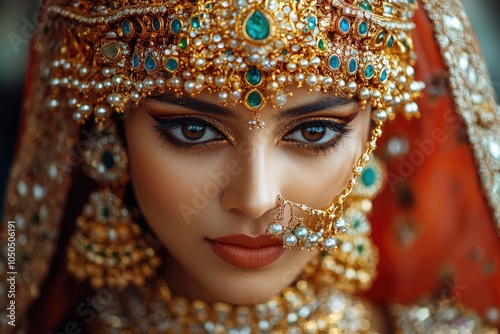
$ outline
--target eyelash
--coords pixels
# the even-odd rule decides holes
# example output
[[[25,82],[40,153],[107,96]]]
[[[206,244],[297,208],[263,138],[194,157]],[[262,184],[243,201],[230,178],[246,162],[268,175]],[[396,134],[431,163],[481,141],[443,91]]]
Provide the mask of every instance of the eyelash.
[[[170,143],[176,153],[183,151],[190,153],[201,153],[211,149],[220,148],[229,141],[225,138],[220,138],[212,140],[208,142],[196,143],[190,143],[182,141],[169,133],[169,131],[188,124],[197,124],[209,128],[214,132],[224,137],[226,137],[218,128],[206,121],[198,117],[183,117],[168,119],[157,117],[152,115],[152,116],[156,123],[152,126],[159,134],[159,138],[161,137],[163,141],[162,146],[166,143]]]
[[[163,140],[162,146],[167,142],[172,144],[175,153],[183,151],[201,153],[207,150],[218,148],[223,146],[228,143],[228,138],[222,138],[200,143],[190,143],[182,141],[169,133],[169,130],[175,129],[181,126],[189,124],[197,124],[209,128],[214,132],[224,137],[228,137],[215,126],[209,122],[197,117],[183,117],[167,119],[158,117],[152,115],[156,123],[152,126]],[[327,155],[330,151],[336,149],[342,138],[350,134],[352,129],[349,125],[337,122],[327,119],[311,119],[313,120],[300,121],[287,127],[284,133],[283,138],[298,131],[307,126],[321,125],[330,130],[338,132],[334,139],[324,144],[312,144],[282,140],[288,147],[289,145],[302,150],[313,151],[316,155],[320,154]]]
[[[329,153],[337,148],[343,138],[352,132],[352,128],[347,124],[336,122],[329,119],[311,119],[313,120],[300,121],[296,124],[289,126],[290,130],[285,130],[284,138],[304,128],[316,125],[320,125],[330,130],[338,133],[333,139],[326,143],[322,144],[312,144],[294,141],[287,142],[283,141],[288,145],[293,145],[294,148],[298,148],[304,150],[313,151],[317,155],[321,154],[325,156]]]

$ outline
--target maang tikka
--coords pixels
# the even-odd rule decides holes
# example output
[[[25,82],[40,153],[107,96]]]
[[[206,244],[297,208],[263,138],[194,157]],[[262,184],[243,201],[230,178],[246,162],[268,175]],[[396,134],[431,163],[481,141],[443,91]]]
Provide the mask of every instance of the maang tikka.
[[[123,288],[132,283],[136,285],[142,285],[147,277],[152,276],[160,263],[160,259],[153,248],[154,240],[142,230],[138,224],[132,220],[132,214],[126,207],[122,200],[129,179],[128,170],[128,158],[124,147],[117,133],[116,126],[111,122],[97,124],[97,140],[90,142],[90,148],[85,150],[82,155],[84,164],[82,169],[86,174],[99,183],[98,191],[91,193],[88,200],[76,222],[76,231],[72,237],[67,251],[68,259],[68,271],[80,279],[89,278],[92,286],[97,289],[106,286]]]
[[[382,190],[386,177],[386,173],[383,163],[372,154],[361,158],[367,161],[359,173],[358,179],[342,206],[339,216],[334,215],[327,220],[328,210],[317,210],[302,204],[295,203],[278,196],[277,200],[278,206],[273,221],[268,227],[267,232],[274,236],[281,237],[285,248],[299,247],[303,250],[313,250],[317,249],[321,251],[320,271],[326,274],[330,281],[333,276],[339,289],[351,293],[362,291],[370,287],[375,276],[378,259],[378,253],[369,236],[371,232],[371,226],[367,216],[371,211],[373,198]],[[324,224],[334,224],[328,227]],[[300,216],[298,212],[304,213]],[[287,222],[285,217],[289,217]]]

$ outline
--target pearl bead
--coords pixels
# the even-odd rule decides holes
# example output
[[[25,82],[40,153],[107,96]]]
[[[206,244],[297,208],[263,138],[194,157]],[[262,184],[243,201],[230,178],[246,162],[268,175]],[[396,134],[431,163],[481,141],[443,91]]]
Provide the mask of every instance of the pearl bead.
[[[135,90],[130,92],[130,99],[135,102],[139,100],[140,98],[140,94],[136,91]]]
[[[297,245],[298,240],[296,236],[289,230],[287,229],[283,237],[283,244],[287,247],[293,247],[293,246]]]
[[[239,101],[239,100],[241,97],[241,92],[239,91],[234,91],[232,92],[231,93],[231,99],[234,101]]]
[[[300,239],[302,239],[306,238],[308,234],[308,230],[306,227],[302,226],[297,226],[294,230],[293,232],[296,237]]]
[[[184,89],[187,93],[192,94],[194,92],[195,88],[195,82],[191,80],[189,80],[184,83]]]
[[[283,230],[283,226],[281,224],[277,223],[272,223],[268,226],[268,230],[267,230],[270,235],[277,236],[281,234]],[[251,121],[248,123],[252,122],[253,125],[255,121]]]
[[[356,82],[352,81],[351,80],[348,84],[348,85],[349,90],[353,93],[356,92],[357,88],[357,86]]]
[[[155,82],[157,87],[162,88],[166,85],[166,79],[163,77],[158,77]]]
[[[182,79],[177,77],[172,77],[170,80],[171,84],[174,88],[178,88],[182,87]]]
[[[347,223],[346,222],[342,217],[335,222],[335,227],[338,231],[342,233],[346,231],[347,227]]]
[[[384,96],[384,102],[387,104],[391,103],[393,100],[393,99],[392,95],[388,94],[387,94],[385,95]]]
[[[315,75],[312,75],[308,76],[308,77],[306,81],[307,85],[311,87],[316,85],[317,83],[317,76]]]
[[[73,119],[76,121],[81,122],[83,118],[82,117],[81,113],[79,112],[74,112],[73,115]]]
[[[107,118],[111,113],[109,109],[104,106],[98,106],[95,110],[94,112],[97,118],[102,119]]]
[[[218,97],[219,102],[222,103],[226,103],[229,97],[229,94],[226,92],[219,92]]]
[[[367,87],[363,87],[360,91],[359,96],[362,100],[366,100],[369,99],[370,95],[370,91]]]
[[[276,96],[274,103],[278,106],[281,107],[285,105],[287,101],[287,97],[285,93],[283,92],[279,92]]]
[[[118,86],[118,85],[122,84],[123,80],[124,79],[120,76],[115,76],[112,78],[112,82],[116,85]]]
[[[299,67],[303,69],[306,69],[309,65],[309,61],[305,59],[301,59],[299,62]]]
[[[297,83],[300,82],[304,81],[305,77],[303,73],[297,73],[295,76],[295,80]]]
[[[68,101],[68,106],[70,107],[74,107],[76,106],[78,102],[76,98],[70,98]]]
[[[379,100],[381,97],[381,92],[377,90],[373,90],[371,93],[372,98],[376,100]]]
[[[295,71],[297,67],[298,66],[294,63],[290,62],[287,65],[287,69],[291,72]]]
[[[198,76],[197,74],[196,81],[197,83],[202,84],[205,82],[205,76],[203,74],[199,74]]]
[[[143,81],[144,88],[149,89],[153,88],[155,86],[155,82],[153,78],[149,77],[146,77]]]
[[[92,107],[90,105],[86,104],[82,105],[81,105],[78,110],[82,115],[89,115],[92,109]]]
[[[384,110],[374,110],[371,115],[374,122],[383,122],[388,119],[387,118],[388,116],[386,111]]]
[[[315,57],[311,59],[310,64],[315,67],[318,67],[321,63],[321,61],[319,57]]]
[[[324,250],[329,251],[334,249],[337,244],[337,239],[333,237],[329,237],[324,240],[323,245]]]

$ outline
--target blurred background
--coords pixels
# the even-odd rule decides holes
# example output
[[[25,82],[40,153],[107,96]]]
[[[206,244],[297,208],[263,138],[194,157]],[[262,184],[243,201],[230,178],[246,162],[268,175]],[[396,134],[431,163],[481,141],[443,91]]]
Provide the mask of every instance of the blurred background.
[[[4,64],[0,68],[0,104],[1,108],[0,135],[0,218],[2,215],[3,199],[7,176],[13,153],[18,130],[19,113],[26,69],[29,39],[33,31],[36,20],[36,11],[41,0],[19,0],[13,1],[1,0],[0,5],[0,64]],[[500,96],[500,65],[498,56],[500,52],[500,40],[497,35],[500,30],[500,21],[496,16],[500,8],[500,0],[461,0],[465,6],[477,34],[479,42],[489,67],[497,95]]]

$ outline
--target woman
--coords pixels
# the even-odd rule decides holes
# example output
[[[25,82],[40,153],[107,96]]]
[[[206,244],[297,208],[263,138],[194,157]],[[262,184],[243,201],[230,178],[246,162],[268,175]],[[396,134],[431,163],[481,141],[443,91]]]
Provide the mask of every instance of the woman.
[[[242,333],[265,332],[401,333],[458,332],[497,333],[499,300],[498,240],[494,230],[500,225],[500,170],[499,117],[488,76],[459,2],[426,0],[421,6],[414,1],[332,1],[139,2],[47,1],[42,8],[24,112],[24,131],[8,189],[6,235],[17,238],[8,249],[19,253],[9,278],[16,281],[14,304],[9,282],[2,321],[7,330],[26,328],[28,332],[117,332]],[[371,241],[368,214],[374,226]],[[378,145],[380,159],[372,153]]]

